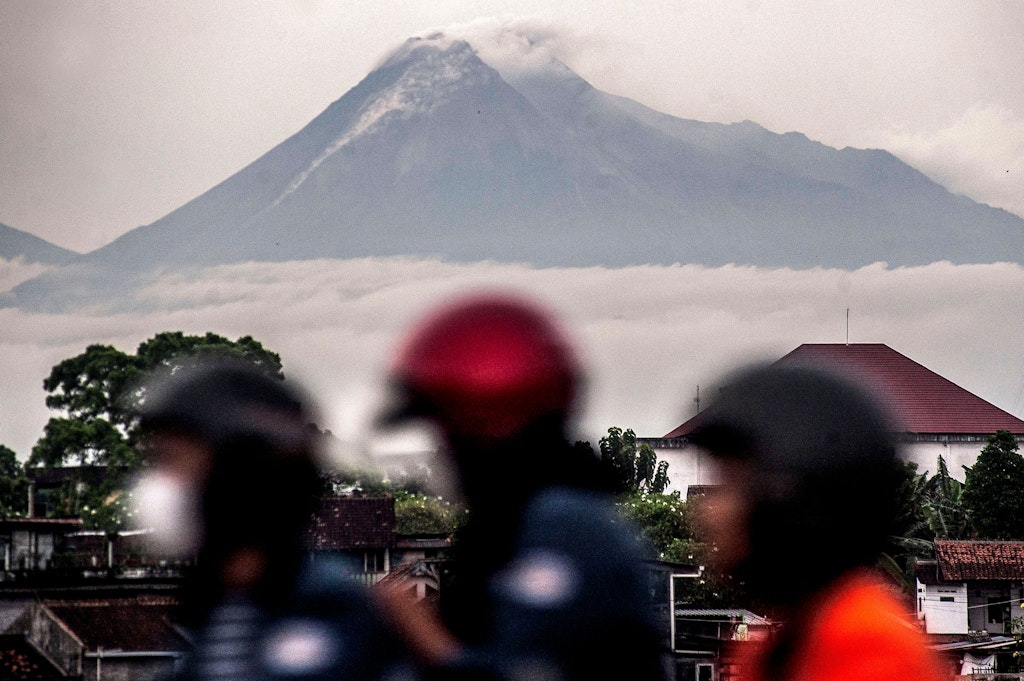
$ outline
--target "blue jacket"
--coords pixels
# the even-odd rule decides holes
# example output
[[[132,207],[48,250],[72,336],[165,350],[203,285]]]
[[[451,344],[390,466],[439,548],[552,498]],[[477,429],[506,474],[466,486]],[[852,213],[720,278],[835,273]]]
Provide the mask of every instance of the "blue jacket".
[[[346,565],[337,560],[319,559],[304,566],[291,589],[293,594],[284,612],[272,612],[241,596],[228,596],[211,609],[205,624],[195,632],[193,653],[186,662],[179,678],[189,681],[338,681],[373,681],[384,678],[404,677],[405,661],[397,642],[372,609],[364,587],[351,580]]]
[[[643,681],[663,678],[662,654],[647,597],[648,578],[642,563],[643,551],[630,527],[605,494],[566,487],[550,487],[539,492],[526,504],[509,562],[489,578],[490,622],[488,640],[468,648],[447,672],[450,677],[501,679],[558,679],[568,681],[602,678]]]

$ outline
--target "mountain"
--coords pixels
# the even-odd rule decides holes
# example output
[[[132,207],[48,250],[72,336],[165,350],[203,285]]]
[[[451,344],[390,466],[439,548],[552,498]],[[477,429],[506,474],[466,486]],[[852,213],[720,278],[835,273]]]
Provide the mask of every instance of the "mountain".
[[[0,260],[13,260],[17,258],[23,258],[26,262],[59,265],[71,262],[78,254],[72,251],[64,249],[49,242],[27,233],[0,223]]]
[[[44,274],[17,287],[5,303],[56,308],[94,300],[96,291],[125,286],[157,270],[235,262],[394,255],[438,256],[454,261],[524,261],[540,266],[617,266],[642,263],[743,263],[770,266],[853,268],[883,260],[894,266],[944,261],[971,263],[1024,259],[1024,218],[954,195],[884,150],[832,149],[797,133],[775,134],[751,122],[727,125],[674,118],[596,89],[557,60],[538,66],[485,63],[468,43],[438,35],[410,41],[301,130],[222,183],[150,225],[137,228],[61,270]]]

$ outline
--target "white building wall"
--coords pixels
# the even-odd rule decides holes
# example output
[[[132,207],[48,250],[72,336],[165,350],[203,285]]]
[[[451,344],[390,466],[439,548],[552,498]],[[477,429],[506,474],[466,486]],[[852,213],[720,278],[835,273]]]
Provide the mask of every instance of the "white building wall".
[[[706,451],[691,445],[680,447],[665,447],[653,446],[654,450],[659,461],[665,461],[669,463],[668,474],[670,481],[665,493],[677,491],[685,498],[688,486],[693,485],[707,485],[720,484],[721,480],[717,474],[717,470]]]
[[[705,451],[692,445],[683,444],[679,441],[654,438],[642,438],[654,449],[659,461],[667,461],[669,465],[668,473],[670,480],[667,492],[677,491],[685,497],[687,488],[692,485],[711,485],[720,483],[713,463]],[[922,441],[902,443],[899,452],[902,459],[916,463],[918,474],[934,475],[938,469],[938,457],[942,456],[952,477],[961,482],[965,481],[964,466],[973,466],[979,453],[986,443],[983,437],[967,441],[942,441],[937,437],[935,441]]]
[[[933,476],[938,470],[938,458],[942,455],[951,477],[963,483],[965,479],[964,466],[973,466],[980,452],[987,442],[981,441],[970,442],[920,442],[906,443],[901,446],[901,456],[906,460],[916,463],[918,473],[927,473]]]
[[[924,618],[926,634],[968,634],[968,621],[967,584],[963,583],[942,585],[926,585],[917,580],[917,604],[918,616]]]

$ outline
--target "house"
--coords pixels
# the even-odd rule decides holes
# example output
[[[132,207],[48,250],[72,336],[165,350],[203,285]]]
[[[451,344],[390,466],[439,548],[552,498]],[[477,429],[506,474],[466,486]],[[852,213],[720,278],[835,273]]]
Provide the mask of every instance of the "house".
[[[21,648],[36,651],[65,677],[79,678],[85,681],[154,681],[165,678],[175,671],[189,644],[186,638],[172,623],[172,613],[177,604],[176,599],[159,596],[137,596],[132,598],[45,600],[33,603],[2,633],[13,643],[19,643]]]
[[[0,634],[0,679],[11,681],[61,681],[67,678],[64,673],[28,640],[24,636]]]
[[[915,567],[918,618],[923,620],[926,633],[933,638],[934,647],[947,655],[957,656],[965,675],[975,668],[999,671],[1009,666],[1016,643],[1012,635],[1020,631],[1020,619],[1024,614],[1024,541],[935,540],[935,560],[919,560]]]
[[[55,554],[67,534],[81,529],[82,521],[77,519],[37,518],[1,518],[0,525],[0,581],[8,581],[29,571],[46,570],[52,566]]]
[[[378,581],[376,585],[388,588],[399,585],[417,601],[424,600],[435,603],[439,600],[443,579],[447,576],[446,569],[446,561],[442,559],[418,559],[398,566]]]
[[[1024,421],[984,400],[883,344],[804,344],[779,359],[776,363],[805,365],[825,369],[845,376],[862,385],[891,411],[901,442],[901,457],[917,464],[919,472],[935,472],[939,455],[943,457],[952,476],[963,481],[963,466],[972,466],[990,434],[1006,429],[1024,443]],[[671,489],[685,494],[690,485],[712,485],[718,483],[706,452],[688,445],[686,438],[702,421],[699,413],[661,438],[644,438],[654,449],[659,458],[670,463]]]
[[[672,671],[670,678],[688,681],[700,681],[727,680],[735,669],[733,659],[737,645],[766,638],[773,624],[769,619],[742,608],[694,608],[685,598],[687,584],[704,578],[704,567],[658,560],[648,560],[647,564],[649,579],[648,591],[655,620],[662,634],[662,644],[670,654],[668,663]]]
[[[395,525],[394,499],[391,495],[377,496],[348,495],[323,497],[307,531],[306,543],[312,554],[325,553],[345,558],[353,567],[355,573],[368,585],[374,584],[391,571],[392,550],[395,543]]]

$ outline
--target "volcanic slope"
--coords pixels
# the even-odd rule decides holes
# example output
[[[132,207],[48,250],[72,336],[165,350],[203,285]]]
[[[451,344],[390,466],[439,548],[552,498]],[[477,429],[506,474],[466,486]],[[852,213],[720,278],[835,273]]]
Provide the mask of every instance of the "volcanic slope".
[[[539,66],[487,65],[468,43],[438,35],[410,41],[304,128],[225,181],[156,222],[134,230],[78,260],[74,266],[42,275],[14,289],[14,304],[56,300],[52,294],[77,279],[80,295],[160,269],[238,262],[397,255],[435,256],[454,261],[522,261],[538,266],[617,266],[642,263],[752,264],[766,266],[854,268],[882,260],[896,267],[947,260],[958,263],[1024,261],[1024,218],[952,194],[884,150],[832,149],[797,133],[775,134],[749,121],[728,125],[679,119],[596,89],[556,60]]]

